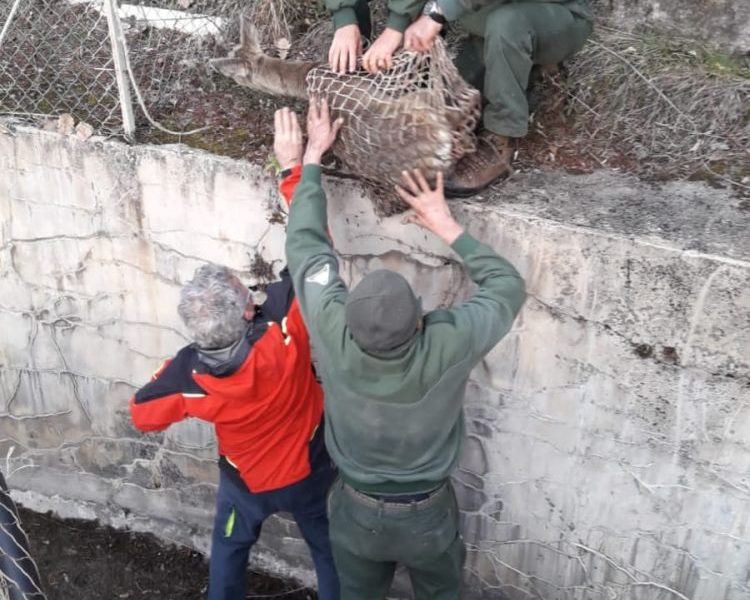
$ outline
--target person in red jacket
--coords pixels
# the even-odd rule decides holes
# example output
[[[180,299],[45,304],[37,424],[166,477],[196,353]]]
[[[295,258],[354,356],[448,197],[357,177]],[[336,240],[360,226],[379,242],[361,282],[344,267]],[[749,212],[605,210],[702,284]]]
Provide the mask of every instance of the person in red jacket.
[[[292,513],[311,551],[317,575],[320,600],[338,600],[339,584],[330,548],[325,496],[337,475],[323,443],[323,393],[313,370],[309,340],[287,269],[282,270],[280,281],[268,285],[266,302],[255,306],[251,293],[227,267],[210,264],[198,268],[193,279],[183,287],[178,311],[194,341],[161,367],[149,383],[140,389],[129,402],[133,424],[142,431],[159,431],[190,416],[214,423],[218,443],[220,475],[209,569],[208,600],[237,600],[245,597],[247,563],[250,550],[259,537],[262,522],[273,513],[281,511]],[[298,125],[277,114],[276,125],[279,148],[277,156],[283,168],[280,190],[289,204],[300,176],[302,141]],[[299,156],[288,155],[289,137],[299,135]]]

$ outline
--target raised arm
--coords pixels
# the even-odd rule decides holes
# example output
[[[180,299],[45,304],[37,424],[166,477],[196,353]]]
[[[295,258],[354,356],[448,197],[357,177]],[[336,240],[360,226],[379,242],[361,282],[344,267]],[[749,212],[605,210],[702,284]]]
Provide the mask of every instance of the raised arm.
[[[301,176],[303,145],[303,139],[302,132],[297,115],[287,107],[285,107],[276,111],[274,115],[274,153],[281,170],[281,179],[279,188],[288,208],[291,203],[293,195]]]
[[[431,231],[449,245],[461,258],[469,276],[479,287],[476,293],[467,301],[451,309],[455,319],[457,331],[471,336],[470,346],[473,359],[479,359],[485,354],[506,334],[523,303],[525,296],[523,280],[514,267],[488,246],[479,242],[462,228],[452,216],[444,197],[442,173],[438,174],[436,187],[432,190],[420,171],[405,172],[403,174],[404,187],[396,186],[397,194],[415,210],[410,220]]]
[[[321,174],[320,163],[323,155],[332,144],[341,126],[341,120],[331,124],[327,103],[312,97],[307,121],[308,143],[304,153],[302,175],[291,206],[287,231],[286,252],[288,264],[298,301],[309,330],[324,333],[339,317],[347,291],[338,274],[338,260],[334,254],[327,230],[327,200],[321,185]]]

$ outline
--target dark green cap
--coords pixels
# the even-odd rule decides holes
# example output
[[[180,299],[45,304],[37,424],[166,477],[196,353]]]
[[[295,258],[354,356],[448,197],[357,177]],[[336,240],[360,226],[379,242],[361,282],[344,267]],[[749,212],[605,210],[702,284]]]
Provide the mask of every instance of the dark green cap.
[[[422,312],[420,302],[415,296],[407,280],[402,276],[390,270],[380,269],[367,274],[347,297],[345,308],[346,323],[356,343],[364,350],[370,352],[381,352],[393,349],[401,345],[413,336],[417,329]]]

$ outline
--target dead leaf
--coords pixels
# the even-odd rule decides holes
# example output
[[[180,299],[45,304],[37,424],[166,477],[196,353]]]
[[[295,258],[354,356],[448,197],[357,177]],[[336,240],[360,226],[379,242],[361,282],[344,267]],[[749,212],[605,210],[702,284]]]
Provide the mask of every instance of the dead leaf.
[[[275,41],[275,45],[279,53],[279,58],[284,59],[288,56],[291,45],[290,41],[286,37],[281,37]]]
[[[74,129],[75,123],[74,117],[68,113],[64,113],[59,116],[57,123],[57,132],[64,135],[68,135],[72,133]]]
[[[94,128],[89,124],[85,122],[80,122],[76,128],[76,134],[78,138],[84,141],[88,139],[92,136],[94,132]]]

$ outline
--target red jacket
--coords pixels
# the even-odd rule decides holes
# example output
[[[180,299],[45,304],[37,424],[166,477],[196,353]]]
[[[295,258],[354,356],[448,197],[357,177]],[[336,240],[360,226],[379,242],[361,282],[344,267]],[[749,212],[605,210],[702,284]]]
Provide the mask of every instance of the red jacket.
[[[139,390],[129,402],[134,425],[145,432],[161,430],[187,417],[195,417],[214,423],[221,457],[219,466],[240,478],[253,493],[274,490],[297,482],[309,475],[314,467],[327,461],[322,436],[323,395],[312,368],[309,337],[293,292],[289,275],[285,270],[280,281],[268,286],[266,302],[260,307],[232,360],[218,368],[202,362],[200,351],[194,344],[185,347],[155,374],[151,382]],[[282,192],[289,203],[299,178],[299,169],[295,169],[281,184]]]

